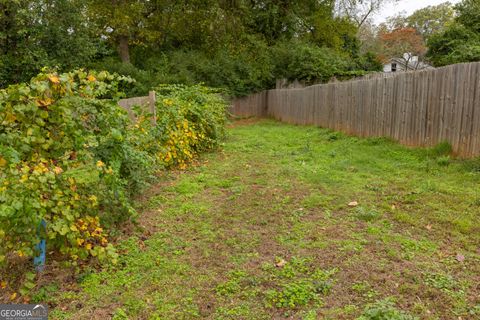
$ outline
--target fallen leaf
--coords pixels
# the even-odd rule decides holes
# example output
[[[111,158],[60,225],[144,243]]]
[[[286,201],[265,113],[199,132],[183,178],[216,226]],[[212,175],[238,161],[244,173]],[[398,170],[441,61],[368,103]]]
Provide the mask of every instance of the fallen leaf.
[[[354,207],[358,206],[358,202],[357,201],[353,201],[349,203],[348,206],[350,207]]]
[[[396,208],[395,204],[394,206],[393,204],[391,207],[392,210],[395,210]]]
[[[287,262],[283,259],[281,259],[274,265],[279,268],[280,268],[286,265]]]
[[[16,299],[17,295],[17,293],[15,292],[11,294],[10,299],[12,301]]]
[[[7,285],[7,282],[4,280],[0,282],[0,287],[3,289],[5,289]]]
[[[424,227],[428,230],[431,230],[432,228],[433,227],[429,224]]]
[[[457,254],[456,256],[456,260],[459,262],[463,262],[465,260],[465,256],[461,254]]]

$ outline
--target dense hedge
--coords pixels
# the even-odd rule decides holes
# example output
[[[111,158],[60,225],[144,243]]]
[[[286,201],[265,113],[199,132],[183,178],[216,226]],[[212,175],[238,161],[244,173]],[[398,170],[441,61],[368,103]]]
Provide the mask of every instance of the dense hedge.
[[[35,253],[34,248],[39,239],[37,228],[43,218],[47,224],[47,242],[49,247],[67,256],[73,262],[93,256],[103,259],[108,257],[115,258],[115,251],[109,240],[111,225],[136,215],[131,203],[131,196],[140,191],[157,171],[170,166],[185,167],[190,159],[200,152],[214,148],[224,134],[225,103],[213,90],[199,86],[174,86],[160,87],[157,106],[158,126],[154,127],[150,125],[149,115],[138,112],[136,121],[131,122],[125,111],[117,105],[120,89],[133,81],[129,78],[110,74],[106,72],[86,72],[81,70],[68,73],[43,72],[26,84],[19,84],[0,91],[0,265],[14,256],[32,257]]]

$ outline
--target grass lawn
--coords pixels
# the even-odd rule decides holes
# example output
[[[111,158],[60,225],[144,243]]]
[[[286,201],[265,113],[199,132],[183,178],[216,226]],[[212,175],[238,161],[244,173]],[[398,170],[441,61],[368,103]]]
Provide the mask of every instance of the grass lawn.
[[[221,151],[204,156],[199,164],[184,172],[163,177],[138,203],[140,228],[119,240],[120,259],[117,265],[104,267],[103,271],[87,270],[74,279],[49,283],[37,291],[32,300],[48,301],[53,308],[51,319],[271,319],[480,319],[480,161],[452,160],[442,154],[442,147],[428,150],[408,149],[388,140],[379,138],[360,139],[320,128],[291,126],[267,120],[235,122]]]

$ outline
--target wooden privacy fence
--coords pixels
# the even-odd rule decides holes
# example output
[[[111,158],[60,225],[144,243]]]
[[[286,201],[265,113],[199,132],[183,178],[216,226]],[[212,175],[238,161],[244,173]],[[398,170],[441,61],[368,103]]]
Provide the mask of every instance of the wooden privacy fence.
[[[238,116],[268,116],[291,124],[314,125],[329,128],[364,137],[377,136],[390,137],[406,145],[415,146],[433,146],[441,142],[447,141],[452,145],[454,153],[462,157],[480,156],[480,63],[470,63],[453,65],[437,69],[400,73],[393,76],[316,85],[300,89],[278,89],[265,91],[233,101],[231,113]]]
[[[138,97],[123,99],[119,100],[118,104],[128,112],[130,118],[133,120],[135,119],[135,115],[132,109],[135,106],[139,106],[145,108],[152,116],[151,122],[155,127],[156,123],[156,109],[155,105],[156,101],[156,96],[155,91],[150,91],[148,96]]]

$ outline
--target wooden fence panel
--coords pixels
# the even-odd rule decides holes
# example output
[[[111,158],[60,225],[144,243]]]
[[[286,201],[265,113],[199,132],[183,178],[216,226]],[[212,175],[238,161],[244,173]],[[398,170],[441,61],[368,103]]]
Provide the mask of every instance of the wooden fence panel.
[[[384,136],[393,138],[404,144],[414,146],[432,146],[443,141],[448,141],[452,146],[454,152],[460,156],[468,157],[480,155],[480,63],[469,63],[449,66],[437,69],[368,77],[358,80],[315,85],[306,88],[269,90],[235,100],[230,109],[233,114],[240,116],[267,116],[293,124],[310,124],[342,131],[360,136]]]

